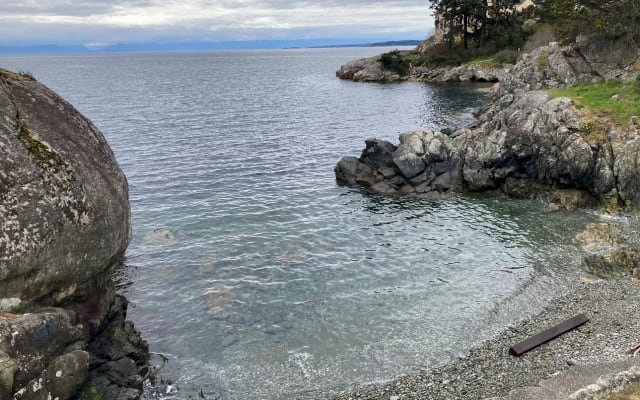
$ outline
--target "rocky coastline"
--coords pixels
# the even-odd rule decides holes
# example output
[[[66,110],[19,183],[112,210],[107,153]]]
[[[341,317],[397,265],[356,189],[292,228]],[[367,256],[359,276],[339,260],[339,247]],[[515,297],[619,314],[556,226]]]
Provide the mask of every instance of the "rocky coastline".
[[[516,197],[543,197],[558,207],[569,208],[589,206],[599,203],[614,203],[625,206],[632,206],[640,194],[639,148],[640,116],[635,116],[626,124],[606,123],[600,134],[594,134],[593,127],[575,101],[565,97],[552,98],[548,89],[567,87],[580,82],[603,82],[613,79],[630,82],[637,78],[640,55],[634,40],[621,38],[615,40],[583,37],[577,44],[566,46],[553,43],[522,56],[517,64],[503,70],[498,90],[487,104],[476,113],[477,120],[469,126],[450,132],[418,130],[400,135],[398,145],[374,138],[365,139],[366,146],[359,157],[344,157],[338,162],[335,171],[338,182],[353,187],[360,187],[378,193],[429,196],[452,192],[469,192],[490,191]]]
[[[406,73],[399,73],[396,71],[385,69],[380,62],[380,56],[367,58],[352,61],[342,65],[335,75],[340,79],[351,80],[357,82],[398,82],[402,81],[423,82],[499,82],[503,76],[504,70],[502,67],[488,67],[477,63],[473,63],[452,67],[437,67],[433,68],[417,67],[410,66]]]
[[[30,400],[103,399],[137,399],[142,396],[143,382],[149,374],[147,345],[126,318],[127,300],[116,293],[112,273],[119,267],[131,237],[130,211],[127,181],[104,137],[96,127],[63,99],[28,75],[0,70],[0,147],[3,155],[0,159],[0,282],[0,399]]]
[[[608,39],[594,36],[578,38],[576,43],[566,46],[554,43],[522,55],[517,63],[498,73],[499,87],[487,104],[476,112],[476,122],[453,132],[441,132],[423,129],[401,134],[398,144],[368,137],[360,157],[345,156],[335,165],[337,183],[375,193],[428,198],[448,196],[454,193],[487,192],[502,196],[539,199],[547,203],[550,210],[583,208],[599,210],[603,222],[588,225],[576,239],[582,242],[584,250],[584,276],[553,297],[545,309],[484,343],[433,369],[413,373],[382,384],[354,385],[334,399],[604,399],[640,378],[640,366],[632,350],[638,343],[637,305],[640,301],[640,252],[638,214],[640,171],[639,165],[640,111],[625,124],[604,121],[604,129],[595,135],[587,114],[570,98],[550,96],[549,89],[568,87],[577,83],[599,83],[614,80],[633,82],[640,74],[640,48],[629,38]],[[509,355],[509,346],[579,313],[586,313],[592,321],[520,358]],[[376,80],[366,67],[356,71],[355,62],[341,68],[343,78],[364,81],[394,80],[387,78]],[[473,78],[465,80],[477,80],[479,73],[462,74]],[[435,81],[441,80],[444,73],[435,71]]]

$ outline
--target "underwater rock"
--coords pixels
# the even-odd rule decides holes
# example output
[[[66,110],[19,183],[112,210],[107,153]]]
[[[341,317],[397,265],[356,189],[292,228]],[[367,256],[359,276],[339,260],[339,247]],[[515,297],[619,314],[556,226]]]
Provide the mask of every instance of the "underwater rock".
[[[205,298],[209,308],[209,313],[219,318],[225,318],[229,304],[236,300],[236,294],[229,288],[222,285],[218,285],[205,293]]]

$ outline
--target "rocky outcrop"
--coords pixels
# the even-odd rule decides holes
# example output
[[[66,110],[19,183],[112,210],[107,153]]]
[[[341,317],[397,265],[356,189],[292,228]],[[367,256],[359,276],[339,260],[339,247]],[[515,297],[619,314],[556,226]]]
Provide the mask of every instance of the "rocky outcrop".
[[[633,65],[639,55],[638,48],[625,38],[614,41],[581,39],[576,45],[563,47],[553,43],[521,57],[519,63],[506,71],[498,91],[487,105],[477,112],[478,121],[449,135],[423,129],[401,135],[399,145],[368,138],[360,158],[344,157],[335,168],[337,181],[352,186],[364,187],[375,192],[406,194],[422,196],[448,192],[498,191],[515,197],[543,196],[555,207],[571,208],[592,205],[597,201],[612,201],[627,204],[637,203],[640,196],[640,130],[637,117],[624,127],[613,124],[596,136],[583,121],[582,111],[568,98],[551,98],[544,88],[563,87],[579,82],[600,82],[613,78],[625,80],[634,79],[638,72]]]
[[[336,76],[341,79],[365,82],[389,82],[407,80],[409,76],[403,76],[394,71],[386,70],[379,61],[379,56],[356,60],[355,60],[341,66],[339,70],[336,72]]]
[[[398,72],[385,69],[380,61],[380,56],[375,57],[356,60],[343,64],[337,72],[336,70],[336,76],[341,79],[359,82],[391,82],[404,81],[427,82],[467,82],[471,81],[484,82],[495,82],[500,81],[503,73],[503,68],[499,67],[486,67],[479,64],[470,63],[461,66],[451,67],[447,67],[427,68],[419,66],[410,66],[406,74],[399,74]]]
[[[2,227],[0,242],[0,398],[43,399],[95,398],[103,392],[104,386],[90,384],[96,371],[113,362],[122,363],[133,362],[134,367],[127,372],[140,377],[139,367],[145,364],[146,346],[129,325],[124,323],[125,308],[117,295],[110,275],[120,263],[131,237],[130,215],[127,181],[106,141],[97,128],[60,97],[30,77],[0,70],[0,220]],[[116,335],[135,343],[135,350],[103,355],[91,344]],[[141,381],[122,383],[140,395],[142,387]]]

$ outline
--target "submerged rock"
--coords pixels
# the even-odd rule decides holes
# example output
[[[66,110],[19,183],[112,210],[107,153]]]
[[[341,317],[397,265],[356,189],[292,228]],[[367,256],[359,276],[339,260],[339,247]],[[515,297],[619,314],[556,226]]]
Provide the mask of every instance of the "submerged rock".
[[[114,303],[115,290],[110,275],[120,262],[131,238],[130,212],[127,181],[106,141],[98,129],[63,99],[30,77],[0,70],[0,223],[3,229],[0,238],[0,365],[0,398],[33,399],[47,398],[63,400],[76,396],[93,370],[116,359],[97,358],[87,344],[101,335],[113,320],[111,309]],[[145,347],[141,345],[138,365],[144,364]],[[138,337],[134,330],[127,334]]]

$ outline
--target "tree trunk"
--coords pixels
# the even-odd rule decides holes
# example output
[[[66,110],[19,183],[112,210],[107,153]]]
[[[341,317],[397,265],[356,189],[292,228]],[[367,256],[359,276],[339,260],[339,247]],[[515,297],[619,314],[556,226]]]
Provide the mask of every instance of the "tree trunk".
[[[482,17],[481,21],[480,34],[480,39],[479,48],[483,48],[485,44],[485,40],[487,36],[487,24],[488,4],[488,0],[483,0]]]
[[[468,49],[468,21],[469,17],[467,12],[463,16],[463,46],[465,50]]]

